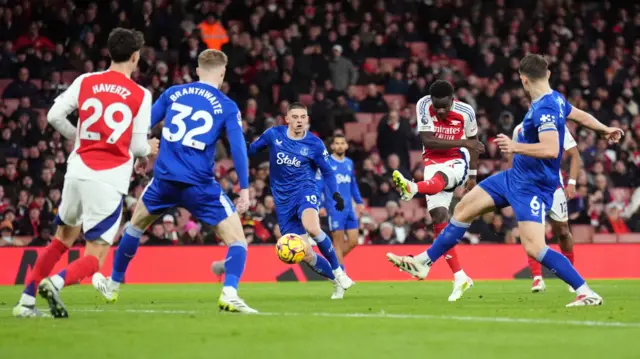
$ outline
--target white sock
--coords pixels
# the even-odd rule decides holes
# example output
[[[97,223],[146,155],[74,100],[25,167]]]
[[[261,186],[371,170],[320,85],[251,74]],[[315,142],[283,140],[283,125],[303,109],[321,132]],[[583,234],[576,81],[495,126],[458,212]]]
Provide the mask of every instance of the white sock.
[[[592,291],[585,282],[584,284],[579,287],[580,288],[575,289],[578,296],[583,295],[587,295],[591,293]]]
[[[233,297],[237,297],[238,296],[237,289],[230,286],[224,286],[222,290],[223,294],[227,296]]]
[[[462,270],[459,271],[455,273],[454,274],[454,281],[458,282],[459,281],[466,281],[468,277],[464,271]]]
[[[427,265],[431,266],[432,262],[428,255],[426,251],[425,251],[413,257],[417,260],[426,265]]]
[[[21,296],[19,303],[22,305],[27,306],[31,306],[35,305],[36,301],[36,298],[33,296],[23,293]]]
[[[109,282],[109,286],[114,290],[119,290],[120,284],[119,282],[113,281],[110,277]]]
[[[534,276],[533,278],[534,282],[536,280],[543,280],[543,277],[541,276]]]
[[[339,267],[333,270],[334,275],[335,274],[338,273],[342,273],[344,272],[342,268],[340,267]]]
[[[53,284],[59,292],[64,286],[64,279],[60,276],[56,274],[57,275],[55,275],[51,277],[50,278]]]
[[[418,188],[416,183],[411,181],[408,181],[408,188],[410,193],[414,194],[418,192]]]

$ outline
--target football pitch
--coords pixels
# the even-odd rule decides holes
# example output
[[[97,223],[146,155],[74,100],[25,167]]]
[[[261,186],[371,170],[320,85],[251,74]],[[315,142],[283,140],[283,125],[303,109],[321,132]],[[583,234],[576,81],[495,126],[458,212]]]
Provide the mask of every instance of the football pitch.
[[[548,280],[546,293],[534,294],[529,292],[530,281],[515,281],[480,281],[457,303],[447,303],[452,284],[445,282],[361,282],[348,291],[344,300],[329,300],[333,288],[326,282],[255,284],[241,284],[241,293],[250,305],[263,313],[254,316],[220,313],[216,306],[220,285],[127,285],[122,288],[119,303],[109,305],[104,303],[91,286],[68,287],[62,294],[70,313],[69,319],[19,319],[11,317],[11,310],[20,293],[20,287],[0,287],[0,358],[132,358],[302,358],[306,359],[419,357],[424,358],[640,358],[640,281],[590,281],[591,287],[604,297],[606,305],[599,307],[563,308],[574,297],[559,280]]]

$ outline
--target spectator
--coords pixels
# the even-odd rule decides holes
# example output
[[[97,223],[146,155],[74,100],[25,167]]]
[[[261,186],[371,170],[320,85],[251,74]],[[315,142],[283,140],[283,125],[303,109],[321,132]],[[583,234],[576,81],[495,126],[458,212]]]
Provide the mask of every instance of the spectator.
[[[388,111],[388,107],[382,95],[378,90],[375,84],[369,84],[367,88],[367,95],[364,100],[361,101],[359,108],[360,112],[371,113],[383,113]]]
[[[392,222],[394,227],[394,231],[396,239],[400,244],[404,243],[409,235],[409,226],[407,223],[407,221],[402,212],[398,211],[393,218]]]
[[[0,247],[7,246],[12,246],[14,243],[13,231],[13,227],[12,223],[6,220],[0,222]]]
[[[373,244],[397,244],[399,243],[396,237],[396,234],[394,230],[394,225],[389,222],[385,222],[380,225],[379,233],[378,236],[373,239]]]
[[[223,45],[229,42],[227,32],[223,25],[217,19],[215,13],[209,13],[204,21],[200,23],[198,27],[200,31],[202,37],[202,41],[206,44],[209,49],[221,50]]]
[[[31,246],[37,246],[42,247],[46,246],[51,242],[52,238],[52,229],[46,226],[44,226],[39,229],[39,236],[36,237],[31,240],[28,245]]]
[[[600,225],[599,232],[602,233],[606,233],[625,234],[630,232],[629,228],[620,214],[622,210],[622,205],[618,203],[613,202],[608,204],[605,211],[599,221]]]
[[[345,95],[339,95],[337,98],[337,102],[331,110],[331,116],[334,122],[336,128],[344,128],[344,124],[350,122],[356,122],[355,111],[348,105],[347,99]]]
[[[41,211],[39,206],[34,202],[29,205],[28,210],[28,216],[26,216],[20,220],[16,229],[16,235],[24,236],[39,237],[40,221],[40,217]]]
[[[9,84],[5,89],[3,93],[2,97],[6,99],[15,99],[25,97],[32,99],[39,99],[39,91],[37,87],[30,81],[29,70],[25,67],[19,68],[18,78]]]
[[[180,238],[179,243],[182,245],[200,245],[204,244],[204,240],[202,235],[198,226],[195,222],[190,220],[185,226],[185,231]]]
[[[409,153],[412,134],[410,125],[406,119],[401,119],[398,111],[391,111],[386,117],[381,120],[378,126],[378,135],[376,144],[382,158],[386,158],[392,154],[398,155],[400,159],[400,165],[406,172],[410,166]]]
[[[16,40],[15,45],[16,51],[26,47],[31,47],[35,49],[41,49],[51,51],[54,49],[55,45],[46,37],[40,35],[40,30],[38,24],[34,22],[35,23],[30,24],[27,34],[21,36]]]
[[[178,243],[178,235],[177,230],[175,226],[175,219],[173,215],[169,214],[165,214],[162,218],[163,232],[165,240],[167,240],[174,244]]]
[[[346,91],[349,86],[357,83],[358,77],[358,72],[350,59],[342,56],[343,50],[341,45],[334,45],[332,49],[332,58],[329,64],[329,69],[331,74],[330,78],[336,91]]]

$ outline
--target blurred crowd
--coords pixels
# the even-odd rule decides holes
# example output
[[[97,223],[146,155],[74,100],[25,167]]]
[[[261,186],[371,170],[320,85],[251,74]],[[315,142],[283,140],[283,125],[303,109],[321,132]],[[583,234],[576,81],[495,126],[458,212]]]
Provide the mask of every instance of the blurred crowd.
[[[577,142],[584,165],[577,180],[578,197],[568,203],[572,224],[589,224],[602,233],[640,232],[640,168],[640,71],[640,4],[616,1],[516,0],[220,0],[216,1],[120,0],[90,2],[67,0],[0,0],[0,214],[0,245],[44,245],[50,240],[64,178],[66,157],[74,146],[46,123],[45,110],[79,73],[105,70],[109,64],[105,43],[109,30],[119,26],[140,29],[147,41],[134,79],[158,97],[169,86],[197,80],[195,72],[197,54],[206,47],[225,51],[230,61],[222,90],[240,105],[247,138],[255,138],[267,128],[282,123],[287,104],[297,100],[309,104],[312,131],[328,140],[334,133],[344,133],[351,139],[348,154],[356,163],[359,188],[368,206],[361,216],[361,243],[429,243],[433,236],[423,202],[406,206],[391,185],[390,174],[395,168],[420,181],[423,167],[415,155],[422,149],[416,129],[415,104],[435,79],[447,79],[455,86],[457,98],[474,106],[479,127],[479,139],[488,146],[478,169],[480,180],[508,166],[492,140],[499,133],[511,134],[530,104],[521,87],[517,70],[520,57],[530,52],[544,54],[551,65],[552,85],[578,107],[590,112],[606,124],[623,128],[627,134],[619,144],[611,145],[594,133],[570,123],[569,128]],[[269,190],[268,154],[261,154],[251,159],[251,211],[243,217],[245,232],[252,243],[273,242],[280,235]],[[182,209],[176,209],[151,226],[142,240],[148,245],[217,244],[216,236]],[[518,238],[513,213],[509,208],[479,218],[466,236],[469,242],[514,243]],[[216,176],[230,195],[238,189],[237,176],[229,159],[228,144],[222,140],[218,147]],[[125,224],[149,178],[133,175],[130,194],[125,198]],[[363,114],[372,114],[363,134],[349,133],[348,126],[360,122]],[[456,199],[465,192],[458,188]]]

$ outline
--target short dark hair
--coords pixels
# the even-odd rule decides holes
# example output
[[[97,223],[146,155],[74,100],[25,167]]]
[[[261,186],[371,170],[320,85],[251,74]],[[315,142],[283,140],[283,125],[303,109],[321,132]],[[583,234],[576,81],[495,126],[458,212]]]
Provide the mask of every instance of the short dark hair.
[[[144,36],[140,31],[132,30],[118,27],[112,30],[108,36],[107,45],[108,51],[113,62],[120,63],[128,61],[134,53],[140,50],[144,44]]]
[[[307,110],[307,107],[301,103],[299,102],[294,102],[290,104],[289,104],[287,108],[287,112],[289,112],[292,110],[296,109],[300,109]]]
[[[429,88],[429,93],[432,98],[443,98],[453,96],[454,90],[452,85],[448,81],[442,80],[436,80]]]
[[[346,140],[347,142],[346,137],[344,134],[338,133],[334,135],[331,140],[331,143],[333,143],[336,139],[341,138],[345,140],[345,142]]]
[[[521,75],[527,76],[533,80],[543,79],[546,78],[548,69],[548,64],[544,57],[540,55],[536,54],[527,54],[520,62],[519,71]]]

